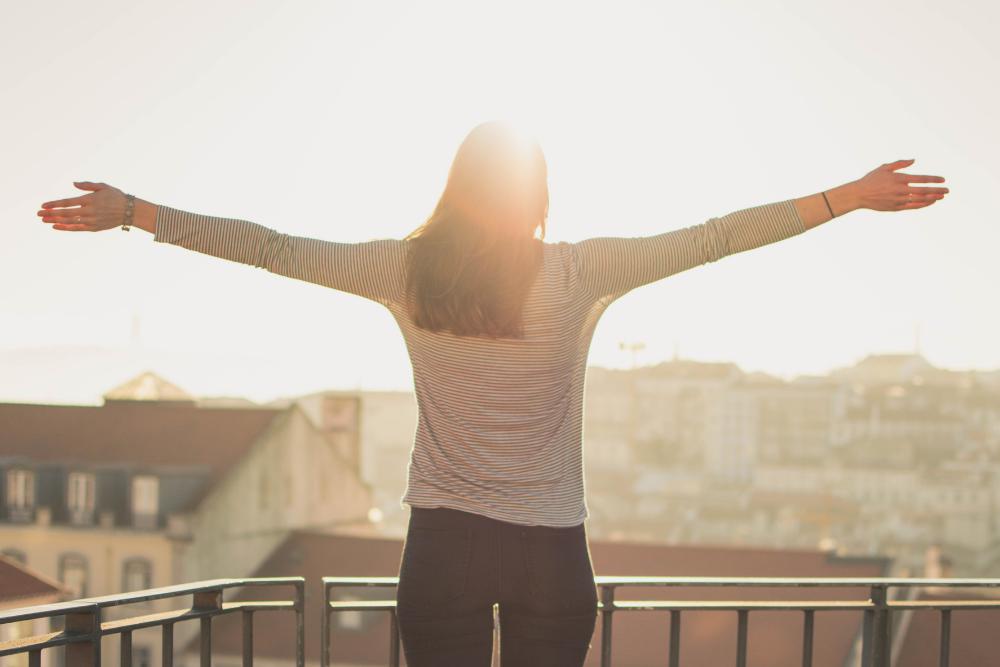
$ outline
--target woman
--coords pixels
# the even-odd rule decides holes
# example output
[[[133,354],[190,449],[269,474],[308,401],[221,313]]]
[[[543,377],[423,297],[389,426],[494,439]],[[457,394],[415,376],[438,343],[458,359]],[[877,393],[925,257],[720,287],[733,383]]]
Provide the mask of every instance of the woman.
[[[411,358],[419,415],[403,501],[412,508],[399,574],[397,608],[404,653],[410,667],[487,666],[492,658],[493,605],[498,602],[503,665],[582,665],[595,627],[597,598],[586,534],[582,450],[582,411],[588,347],[596,324],[608,305],[633,289],[696,266],[789,237],[859,208],[896,212],[929,206],[949,192],[944,187],[911,187],[911,183],[943,182],[944,178],[896,173],[913,159],[884,164],[859,179],[821,193],[735,211],[700,224],[646,237],[599,237],[573,243],[544,241],[548,204],[546,164],[539,144],[496,120],[476,126],[459,146],[442,196],[429,219],[405,238],[339,243],[282,234],[249,221],[197,214],[134,199],[134,224],[164,242],[362,296],[387,306],[399,325]],[[121,225],[128,196],[105,183],[76,183],[90,194],[44,203],[38,214],[59,231],[99,231]]]

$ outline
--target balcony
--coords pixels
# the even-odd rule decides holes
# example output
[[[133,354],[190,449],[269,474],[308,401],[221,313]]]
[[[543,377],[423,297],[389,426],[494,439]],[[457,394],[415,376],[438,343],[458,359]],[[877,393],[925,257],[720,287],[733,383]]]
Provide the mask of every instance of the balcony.
[[[600,593],[598,628],[594,639],[601,667],[615,665],[614,627],[636,613],[663,615],[664,641],[663,665],[681,666],[682,626],[687,613],[735,614],[736,628],[732,640],[736,667],[746,667],[752,617],[779,612],[795,612],[801,616],[800,633],[784,637],[801,657],[802,667],[813,667],[817,615],[853,613],[862,615],[856,649],[849,661],[867,667],[888,667],[892,664],[893,629],[899,616],[915,610],[937,612],[937,665],[949,667],[952,650],[952,616],[955,611],[1000,610],[1000,599],[972,596],[973,591],[1000,588],[1000,579],[648,577],[598,576],[595,580]],[[64,647],[67,666],[95,667],[101,664],[101,638],[119,636],[122,666],[132,667],[132,632],[142,628],[160,627],[162,666],[174,666],[174,625],[180,621],[197,620],[200,665],[212,665],[213,618],[238,613],[241,617],[243,666],[253,665],[255,614],[284,612],[294,616],[293,651],[286,664],[306,665],[305,622],[320,623],[319,661],[323,667],[331,666],[332,619],[342,613],[383,615],[388,618],[388,665],[399,666],[401,653],[392,592],[397,583],[397,577],[322,577],[322,617],[306,619],[305,580],[302,576],[212,580],[0,612],[0,625],[44,618],[60,630],[0,643],[0,656],[27,654],[29,667],[40,667],[44,651]],[[190,604],[176,610],[106,620],[112,607],[191,596]],[[283,599],[225,601],[227,590],[255,591],[277,586],[291,590]],[[695,592],[695,599],[624,599],[619,595],[634,588]],[[338,594],[358,588],[385,594],[382,599],[336,600]],[[697,590],[724,589],[729,599],[697,599]],[[816,599],[801,599],[801,592],[825,592]],[[764,589],[778,592],[764,599],[752,592]],[[866,599],[846,594],[851,590],[866,590]],[[934,599],[920,599],[919,591],[934,591]]]

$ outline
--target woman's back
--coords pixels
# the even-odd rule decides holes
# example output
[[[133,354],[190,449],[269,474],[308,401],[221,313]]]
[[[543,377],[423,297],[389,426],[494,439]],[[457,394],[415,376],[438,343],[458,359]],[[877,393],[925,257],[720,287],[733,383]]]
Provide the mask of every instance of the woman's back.
[[[600,308],[578,290],[571,243],[544,244],[543,262],[523,304],[524,339],[495,339],[430,332],[414,325],[402,303],[390,307],[405,337],[413,369],[419,415],[404,502],[425,507],[441,506],[465,510],[513,523],[571,526],[584,520],[581,436],[584,377],[588,347]]]

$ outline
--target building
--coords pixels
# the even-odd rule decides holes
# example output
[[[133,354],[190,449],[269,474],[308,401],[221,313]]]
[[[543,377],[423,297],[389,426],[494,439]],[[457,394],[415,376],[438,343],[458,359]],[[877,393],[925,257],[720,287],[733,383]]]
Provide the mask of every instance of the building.
[[[356,461],[338,446],[339,441],[316,428],[300,407],[201,407],[195,400],[148,373],[108,393],[101,407],[0,403],[0,550],[13,553],[37,571],[64,584],[73,599],[131,591],[205,579],[247,576],[295,529],[335,526],[347,531],[370,532],[371,490],[358,476]],[[158,666],[158,633],[152,630],[135,633],[136,665]],[[178,639],[196,629],[184,623],[178,627]],[[149,603],[150,612],[162,609],[158,603]]]

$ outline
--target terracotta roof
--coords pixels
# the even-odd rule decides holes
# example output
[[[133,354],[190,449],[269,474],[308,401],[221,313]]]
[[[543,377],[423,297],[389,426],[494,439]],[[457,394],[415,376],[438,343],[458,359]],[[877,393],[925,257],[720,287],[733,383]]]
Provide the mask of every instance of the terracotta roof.
[[[625,542],[591,541],[591,555],[597,575],[653,575],[863,577],[884,575],[888,560],[878,558],[841,558],[826,552],[745,548],[676,546]],[[306,661],[318,661],[323,576],[396,576],[402,551],[402,540],[297,532],[278,547],[253,576],[304,576],[306,580]],[[735,612],[685,612],[683,622],[681,664],[719,665],[735,663],[736,619]],[[797,612],[758,612],[750,616],[748,663],[781,667],[801,664],[801,614]],[[615,624],[614,664],[621,667],[664,663],[668,631],[664,613],[623,613]],[[332,629],[331,659],[338,663],[384,665],[388,655],[388,617],[380,613],[363,632]],[[861,612],[818,612],[815,623],[815,665],[842,665],[860,626]],[[258,615],[254,630],[255,655],[261,658],[291,658],[294,654],[294,616],[275,612],[265,621]],[[733,591],[701,588],[673,590],[667,595],[662,588],[624,588],[618,599],[728,599]],[[213,649],[219,656],[241,654],[240,618],[233,614],[213,620]],[[746,590],[744,597],[802,599],[831,599],[838,595],[866,599],[867,590],[848,589],[833,593],[826,589]],[[291,593],[289,589],[256,588],[250,595],[237,595],[233,599],[279,599]],[[600,634],[599,624],[586,665],[599,665]],[[359,589],[373,599],[390,592]],[[184,650],[197,651],[197,637]]]
[[[57,582],[5,555],[0,555],[0,607],[7,608],[20,606],[17,601],[47,596],[51,598],[51,602],[59,601],[70,592]]]
[[[88,406],[0,403],[0,457],[22,459],[38,463],[79,463],[86,466],[115,465],[137,465],[153,467],[195,467],[207,470],[211,478],[216,479],[245,454],[253,443],[282,411],[274,408],[246,409],[198,408],[186,403],[136,401],[109,403],[103,406]]]

